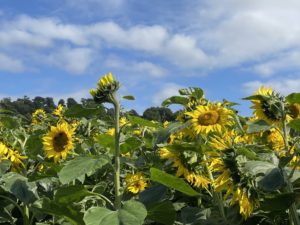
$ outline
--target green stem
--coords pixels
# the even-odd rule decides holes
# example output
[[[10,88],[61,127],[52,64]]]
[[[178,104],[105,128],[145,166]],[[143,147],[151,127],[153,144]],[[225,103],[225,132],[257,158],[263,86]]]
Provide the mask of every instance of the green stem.
[[[212,189],[212,195],[215,203],[218,205],[219,211],[221,215],[224,220],[224,221],[228,222],[227,221],[225,213],[224,208],[222,197],[222,195],[221,194],[216,192]],[[214,178],[212,172],[209,170],[207,162],[207,159],[204,153],[203,155],[203,161],[205,161],[205,167],[208,174],[209,178],[213,184],[214,181]]]
[[[116,209],[119,209],[121,206],[121,200],[120,181],[120,145],[119,141],[120,137],[120,121],[119,123],[120,117],[120,105],[116,98],[115,94],[113,94],[112,98],[115,111],[115,159],[114,166],[115,172],[114,176],[115,184],[115,200],[114,205]]]
[[[10,202],[15,206],[17,207],[21,214],[23,218],[23,223],[24,225],[28,225],[29,223],[27,222],[29,222],[28,218],[29,219],[27,216],[27,213],[25,213],[25,210],[24,210],[13,200],[5,196],[1,195],[0,194],[0,198],[2,198]]]
[[[282,125],[285,148],[285,151],[288,156],[290,156],[288,141],[287,134],[286,116],[284,104],[283,102],[281,105],[282,106],[281,111],[282,109]],[[289,213],[292,218],[294,225],[300,225],[300,221],[298,216],[297,209],[295,203],[292,203],[292,204],[289,209]],[[288,193],[292,193],[294,192],[292,183],[291,182],[287,174],[283,169],[284,176],[287,184],[286,191]]]

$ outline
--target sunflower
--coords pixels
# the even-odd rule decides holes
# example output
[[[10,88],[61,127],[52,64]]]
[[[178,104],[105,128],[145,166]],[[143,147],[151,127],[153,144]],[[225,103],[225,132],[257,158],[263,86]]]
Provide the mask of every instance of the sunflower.
[[[127,174],[125,180],[127,186],[127,190],[132,193],[136,194],[144,190],[148,185],[147,181],[144,175],[140,172],[139,172],[135,174]]]
[[[46,112],[42,109],[38,109],[33,113],[32,114],[32,124],[36,124],[34,125],[41,124],[47,117]]]
[[[0,159],[5,157],[8,152],[8,149],[6,145],[1,142],[0,143]]]
[[[293,103],[289,105],[289,115],[294,119],[300,118],[300,104],[296,103]]]
[[[114,136],[115,134],[115,128],[111,128],[107,130],[106,133],[107,134],[111,136]]]
[[[56,127],[52,126],[51,127],[49,132],[43,137],[43,141],[45,153],[48,158],[54,158],[54,162],[58,162],[61,159],[66,159],[68,153],[74,149],[73,137],[75,129],[65,122],[61,122],[63,123],[59,123]]]
[[[278,152],[283,151],[285,148],[284,138],[283,137],[279,130],[272,128],[267,133],[267,141],[271,149]]]
[[[109,73],[100,78],[100,79],[97,84],[97,88],[95,89],[91,89],[90,92],[96,102],[101,103],[108,102],[112,102],[113,100],[111,95],[116,92],[119,88],[119,86],[120,86],[118,81],[114,79],[112,73]]]
[[[250,101],[255,105],[251,106],[251,108],[254,109],[254,114],[257,119],[260,119],[265,121],[269,124],[271,125],[276,124],[278,125],[281,121],[282,120],[281,105],[282,103],[279,95],[273,91],[270,87],[266,89],[263,85],[261,88],[257,90],[255,94],[260,96],[263,98],[259,100],[254,100]],[[289,120],[291,116],[287,115],[287,119]]]
[[[160,148],[159,153],[161,159],[167,159],[173,161],[173,165],[172,166],[177,168],[176,175],[178,177],[183,176],[188,182],[194,186],[199,188],[199,187],[203,188],[208,189],[208,185],[210,184],[210,180],[206,177],[203,175],[198,173],[190,168],[187,168],[187,167],[181,158],[180,154],[178,153],[174,153],[168,150],[167,148],[163,147],[164,148]]]
[[[28,158],[29,157],[20,155],[18,151],[14,151],[10,149],[9,150],[7,154],[7,159],[9,159],[11,161],[12,165],[12,170],[17,171],[21,169],[22,167],[24,168],[23,160]]]
[[[191,121],[193,129],[194,129],[197,134],[206,134],[212,131],[220,132],[224,130],[225,126],[230,124],[230,120],[232,113],[230,110],[221,106],[221,102],[216,104],[209,104],[205,106],[201,105],[197,106],[195,111],[190,112],[186,112],[185,114],[191,117]]]
[[[52,112],[52,114],[61,118],[62,116],[63,118],[64,106],[63,105],[59,104],[56,109]]]
[[[216,173],[219,176],[214,180],[213,185],[215,192],[220,192],[226,189],[226,193],[223,199],[228,199],[232,195],[231,202],[231,206],[237,202],[238,202],[240,209],[240,213],[244,218],[248,218],[254,209],[255,206],[258,205],[258,201],[254,197],[250,198],[250,193],[252,193],[251,189],[250,189],[241,176],[235,160],[229,158],[225,159],[219,157],[217,158],[213,158],[209,166],[209,170]]]

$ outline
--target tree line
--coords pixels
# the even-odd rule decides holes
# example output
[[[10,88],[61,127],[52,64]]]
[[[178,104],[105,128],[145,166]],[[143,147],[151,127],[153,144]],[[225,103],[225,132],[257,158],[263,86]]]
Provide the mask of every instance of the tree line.
[[[15,100],[10,99],[12,98],[7,97],[0,100],[0,109],[8,110],[17,113],[21,114],[25,116],[30,117],[33,112],[37,109],[43,109],[49,113],[53,111],[57,106],[59,103],[65,107],[70,108],[73,106],[78,104],[88,108],[98,107],[91,98],[82,98],[79,103],[75,99],[71,97],[66,99],[66,102],[64,99],[60,99],[56,105],[52,97],[45,97],[37,96],[31,99],[27,96],[22,97],[24,98],[19,98]],[[174,121],[178,113],[178,111],[174,113],[169,108],[163,107],[150,107],[145,110],[141,116],[133,109],[126,112],[135,116],[139,116],[145,119],[159,121],[159,122],[170,121]],[[113,113],[113,109],[107,109],[103,106],[99,106],[103,108],[103,113],[108,115]]]

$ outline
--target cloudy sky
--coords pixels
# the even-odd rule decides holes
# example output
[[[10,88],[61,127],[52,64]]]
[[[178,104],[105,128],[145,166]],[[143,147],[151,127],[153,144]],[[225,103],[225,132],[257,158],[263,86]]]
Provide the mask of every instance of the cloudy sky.
[[[162,100],[171,95],[177,94],[177,90],[183,87],[196,86],[204,89],[207,97],[213,101],[227,99],[243,104],[238,108],[246,115],[249,103],[239,100],[250,94],[261,85],[271,86],[283,94],[300,91],[300,0],[150,0],[25,0],[0,0],[0,97],[8,96],[15,98],[25,96],[51,96],[55,99],[73,97],[78,99],[89,96],[88,91],[95,86],[100,76],[111,71],[122,84],[121,94],[137,96],[134,102],[123,102],[124,108],[134,108],[140,113],[149,106],[159,106]]]

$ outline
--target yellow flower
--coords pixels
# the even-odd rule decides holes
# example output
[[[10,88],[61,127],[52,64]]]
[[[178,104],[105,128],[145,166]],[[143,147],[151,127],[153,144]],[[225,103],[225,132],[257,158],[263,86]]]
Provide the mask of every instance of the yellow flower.
[[[300,118],[300,104],[294,103],[293,103],[289,105],[289,115],[294,119]]]
[[[55,115],[59,117],[62,117],[63,116],[64,106],[60,104],[59,104],[55,110],[53,111],[53,115]]]
[[[257,90],[255,94],[257,95],[261,95],[264,99],[265,100],[251,100],[251,101],[254,105],[250,108],[254,109],[254,114],[257,119],[260,119],[265,121],[269,124],[271,125],[276,124],[280,124],[282,117],[282,115],[279,109],[281,106],[280,100],[278,98],[278,94],[276,94],[270,87],[266,89],[263,85],[261,88]],[[288,114],[287,118],[288,122],[291,118]]]
[[[224,130],[225,126],[230,124],[230,120],[232,112],[229,110],[221,106],[221,102],[217,104],[209,104],[205,106],[201,105],[197,106],[195,111],[190,112],[186,112],[185,114],[190,116],[193,129],[195,130],[197,134],[206,134],[210,132],[210,131],[221,132]]]
[[[109,136],[114,136],[115,134],[115,128],[111,128],[107,130],[106,134],[111,135]]]
[[[8,149],[6,145],[1,142],[0,143],[0,160],[2,156],[3,157],[8,153]]]
[[[68,123],[64,122],[60,123],[55,127],[53,126],[52,125],[49,132],[43,137],[43,141],[45,153],[48,158],[54,158],[54,162],[58,162],[61,159],[66,159],[68,153],[73,150],[74,146],[73,139],[74,131],[75,129],[71,127]]]
[[[174,159],[175,155],[166,148],[164,147],[162,148],[160,148],[159,153],[161,159]]]
[[[9,150],[7,155],[7,159],[9,159],[12,163],[13,169],[18,170],[22,167],[24,167],[23,160],[28,158],[29,157],[20,155],[18,151],[14,151],[10,149]]]
[[[173,161],[173,165],[172,166],[177,168],[176,176],[178,177],[183,176],[188,182],[194,186],[207,189],[209,184],[210,184],[210,180],[204,176],[201,175],[191,171],[185,167],[180,158],[176,153],[173,153],[166,148],[164,147],[159,150],[159,152],[160,158],[165,159],[169,159]]]
[[[268,143],[270,147],[274,150],[280,152],[278,151],[283,151],[285,149],[285,145],[283,137],[280,132],[280,131],[274,128],[273,128],[268,131],[267,140]]]
[[[121,117],[120,120],[120,125],[122,128],[125,124],[126,125],[130,126],[130,124],[126,117]]]
[[[143,132],[139,129],[134,129],[133,132],[134,135],[140,136],[142,133]]]
[[[135,174],[127,174],[125,179],[126,185],[126,189],[130,192],[136,194],[142,191],[148,186],[147,181],[143,174],[140,172],[139,172]]]
[[[47,117],[46,112],[42,109],[37,109],[32,115],[32,124],[36,124],[35,125],[42,123]]]
[[[249,199],[247,192],[243,190],[239,187],[238,187],[234,193],[232,199],[231,204],[234,204],[235,201],[239,201],[240,213],[245,219],[249,217],[253,211],[254,207],[254,206],[253,202]]]
[[[95,101],[100,103],[107,102],[112,102],[111,94],[115,92],[119,89],[119,82],[114,79],[112,73],[109,73],[100,78],[100,79],[97,84],[97,88],[96,90],[92,89],[90,90],[90,94],[93,96]]]

